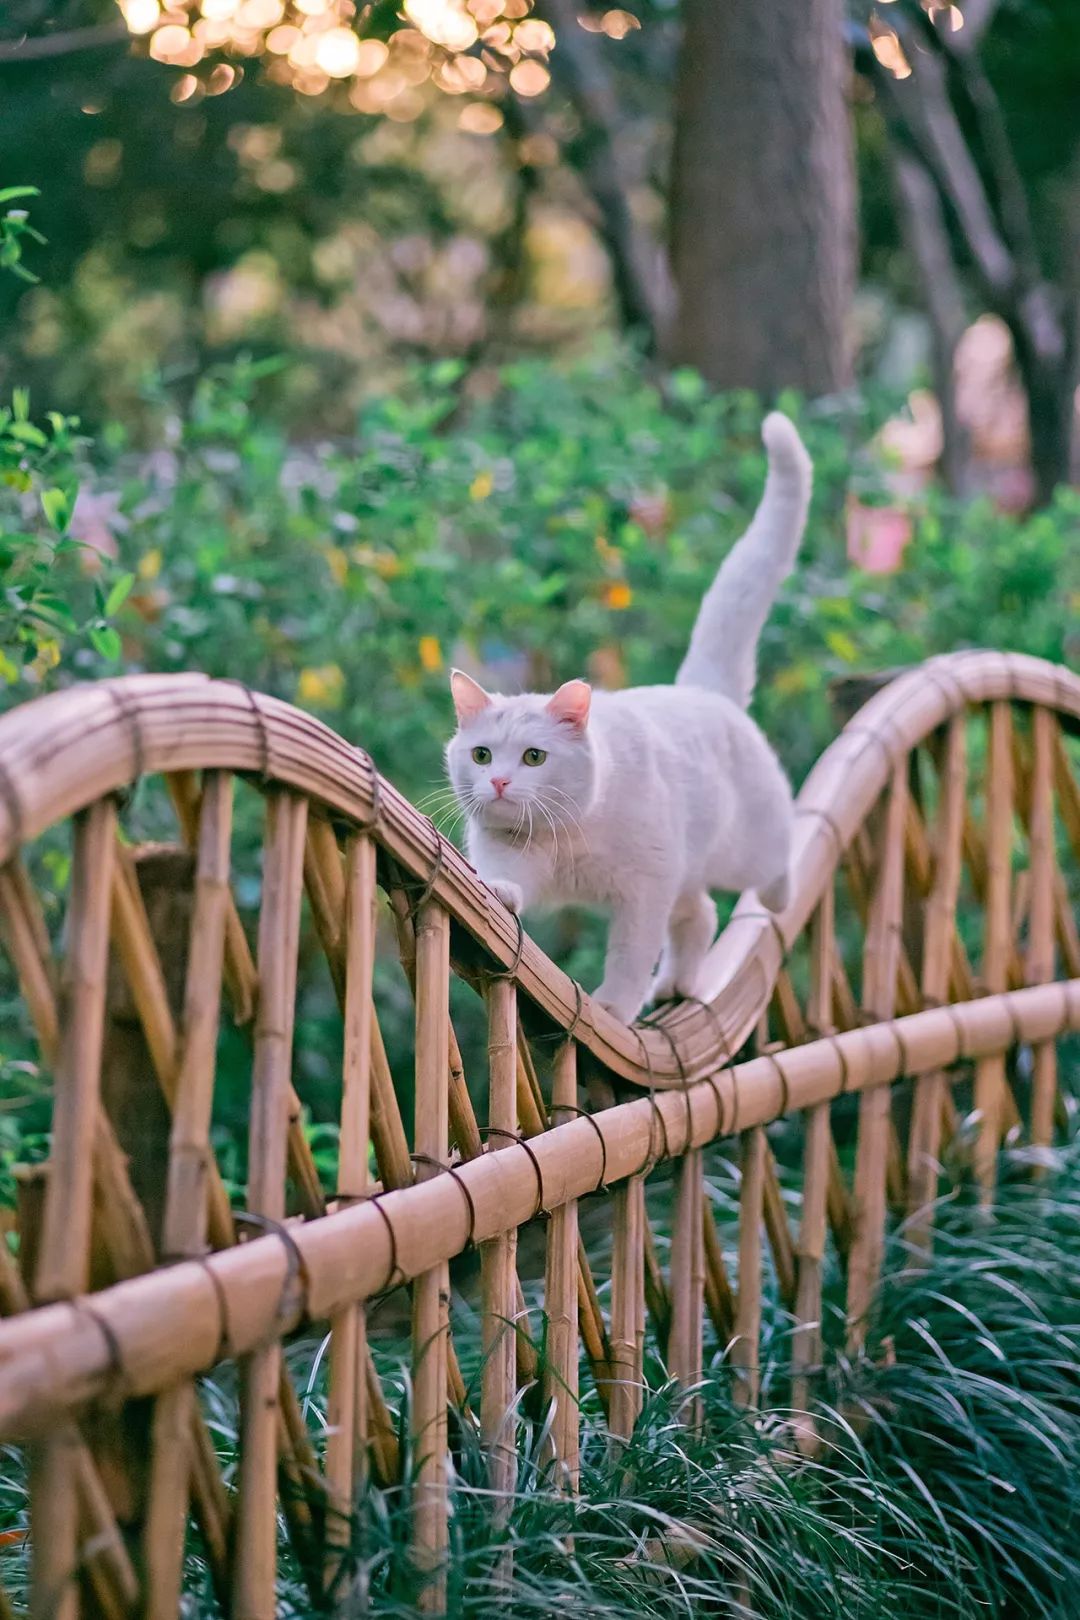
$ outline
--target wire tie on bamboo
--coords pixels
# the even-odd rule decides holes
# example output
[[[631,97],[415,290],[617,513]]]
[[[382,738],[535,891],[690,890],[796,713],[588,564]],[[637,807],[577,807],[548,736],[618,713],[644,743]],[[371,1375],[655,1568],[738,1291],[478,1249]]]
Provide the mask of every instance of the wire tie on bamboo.
[[[414,924],[420,911],[431,897],[442,873],[444,858],[444,842],[441,835],[429,817],[428,822],[436,841],[434,862],[429,876],[417,895],[410,900],[410,917]]]
[[[106,690],[129,734],[132,754],[132,782],[123,792],[124,800],[130,797],[131,787],[144,775],[145,757],[143,741],[138,718],[138,708],[130,703],[122,683],[110,682],[106,684]]]
[[[505,1139],[523,1148],[528,1156],[537,1182],[537,1205],[527,1220],[531,1221],[540,1218],[548,1219],[550,1215],[545,1203],[545,1193],[542,1168],[527,1138],[521,1133],[489,1125],[482,1128],[480,1134],[489,1138],[495,1136]]]
[[[502,970],[487,970],[486,977],[491,980],[510,981],[515,981],[519,970],[523,954],[525,938],[522,920],[518,914],[511,912],[517,929],[517,938],[515,951],[513,959],[509,967]]]
[[[671,1031],[665,1024],[653,1023],[650,1027],[655,1028],[668,1042],[678,1071],[686,1112],[687,1147],[689,1149],[692,1133],[692,1113],[687,1076],[684,1063],[677,1043]],[[665,1143],[667,1143],[666,1124],[665,1126]]]
[[[593,1192],[605,1192],[609,1190],[606,1180],[607,1158],[606,1140],[593,1115],[587,1110],[573,1104],[563,1103],[558,1106],[559,1114],[570,1114],[577,1118],[585,1119],[592,1127],[600,1143],[602,1157],[600,1178]],[[555,1128],[554,1113],[549,1113],[547,1117],[548,1128]]]
[[[815,806],[803,806],[797,808],[795,812],[796,819],[810,817],[820,820],[831,834],[835,842],[837,856],[843,856],[846,852],[846,843],[838,823],[829,811]]]
[[[356,1201],[376,1208],[387,1230],[390,1244],[390,1264],[386,1280],[377,1293],[384,1295],[393,1291],[407,1280],[398,1263],[396,1233],[394,1226],[381,1201],[385,1195],[385,1191],[358,1194]]]
[[[712,1004],[695,997],[685,997],[684,1001],[699,1008],[706,1014],[716,1033],[721,1054],[724,1060],[724,1070],[734,1071],[734,1060],[722,1021],[716,1009]],[[702,1076],[710,1086],[717,1101],[717,1136],[725,1135],[724,1120],[724,1103],[722,1093],[719,1087],[719,1073],[714,1070]],[[733,1092],[735,1084],[733,1077]]]
[[[372,806],[370,816],[365,822],[358,824],[350,824],[350,831],[373,833],[378,830],[382,809],[382,779],[371,755],[364,749],[357,747],[355,751],[370,769],[372,781]]]
[[[860,737],[876,744],[882,752],[890,769],[895,768],[896,762],[892,749],[876,729],[862,725],[850,725],[845,727],[842,735]]]
[[[840,1066],[840,1083],[837,1095],[846,1095],[850,1078],[848,1061],[845,1050],[836,1033],[832,1031],[827,1032],[820,1032],[820,1038],[828,1042],[837,1054]]]
[[[98,1329],[107,1348],[109,1362],[106,1377],[110,1381],[115,1379],[122,1388],[116,1392],[117,1399],[122,1400],[127,1377],[120,1342],[112,1326],[106,1318],[97,1312],[87,1297],[81,1296],[67,1302],[73,1311],[90,1319]]]
[[[923,675],[942,695],[951,708],[959,700],[961,706],[967,702],[966,694],[959,681],[956,677],[949,673],[948,680],[952,682],[954,690],[950,690],[945,681],[940,678],[933,666],[933,660],[922,666]]]
[[[755,920],[766,921],[770,926],[780,947],[782,960],[787,957],[789,949],[788,941],[775,914],[764,909],[740,912],[739,921]]]
[[[582,1017],[584,1002],[582,987],[578,981],[574,980],[573,985],[576,1001],[574,1016],[570,1024],[565,1031],[565,1037],[568,1042],[573,1039]]]
[[[475,1241],[476,1212],[474,1202],[467,1183],[462,1179],[456,1166],[444,1163],[429,1155],[418,1153],[409,1154],[412,1165],[423,1165],[440,1173],[450,1176],[464,1196],[468,1211],[469,1225],[466,1243],[471,1246]]]
[[[257,774],[262,787],[266,787],[273,778],[271,744],[265,717],[251,688],[241,681],[229,678],[228,684],[237,685],[243,693],[254,718],[259,745],[260,762]]]
[[[967,1061],[969,1055],[965,1047],[964,1028],[959,1016],[957,1008],[951,1004],[946,1003],[940,1005],[940,1010],[946,1013],[957,1037],[957,1049],[954,1057],[949,1061],[953,1064],[963,1061]]]
[[[781,1105],[776,1117],[784,1116],[788,1113],[790,1105],[790,1094],[789,1081],[776,1053],[767,1049],[760,1054],[771,1065],[777,1076],[781,1087]]]
[[[232,1358],[233,1353],[228,1318],[228,1299],[222,1282],[211,1262],[212,1256],[208,1255],[174,1256],[169,1263],[178,1264],[189,1262],[196,1264],[201,1268],[211,1284],[215,1297],[218,1315],[218,1337],[213,1359],[215,1363]]]
[[[238,1227],[251,1229],[264,1235],[278,1237],[286,1253],[286,1273],[282,1286],[276,1314],[279,1324],[288,1321],[293,1314],[291,1295],[295,1289],[298,1298],[297,1313],[301,1322],[307,1321],[310,1289],[310,1277],[305,1259],[291,1232],[286,1224],[261,1213],[246,1211],[235,1211],[232,1219]]]
[[[21,844],[24,824],[24,813],[22,804],[12,778],[6,767],[0,761],[0,798],[3,802],[11,827],[13,844]]]
[[[898,1056],[898,1070],[895,1079],[901,1080],[910,1077],[910,1066],[907,1046],[902,1030],[898,1022],[894,1019],[889,1021],[888,1026],[896,1044]]]

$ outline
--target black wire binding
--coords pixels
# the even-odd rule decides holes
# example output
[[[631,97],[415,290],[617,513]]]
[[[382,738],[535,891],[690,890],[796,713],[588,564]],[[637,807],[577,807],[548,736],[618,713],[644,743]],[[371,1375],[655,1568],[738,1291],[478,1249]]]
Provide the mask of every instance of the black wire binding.
[[[74,1312],[90,1319],[100,1332],[108,1352],[109,1362],[106,1374],[107,1380],[115,1380],[123,1386],[127,1381],[127,1374],[119,1341],[115,1331],[106,1318],[97,1311],[86,1296],[79,1296],[65,1301]]]
[[[424,1165],[435,1169],[438,1173],[445,1174],[451,1177],[463,1195],[468,1209],[469,1226],[466,1242],[470,1245],[475,1242],[476,1211],[473,1199],[467,1183],[461,1178],[458,1166],[443,1163],[430,1155],[413,1153],[409,1155],[412,1165]]]
[[[270,741],[265,718],[260,708],[255,695],[251,688],[241,681],[230,678],[228,683],[237,685],[244,694],[249,707],[255,719],[260,749],[260,762],[258,772],[260,783],[265,787],[272,779],[272,761]]]
[[[574,1017],[566,1030],[562,1032],[566,1040],[572,1040],[582,1017],[584,1001],[582,987],[578,981],[573,980],[576,1002]]]
[[[429,877],[417,895],[410,900],[410,916],[414,923],[420,910],[429,900],[442,873],[444,857],[444,842],[433,822],[428,817],[436,842],[435,857]]]
[[[225,1359],[230,1359],[233,1353],[228,1318],[228,1301],[224,1287],[212,1264],[210,1255],[170,1257],[169,1263],[178,1264],[190,1262],[199,1265],[209,1280],[214,1291],[218,1315],[218,1335],[213,1359],[215,1363]]]
[[[493,1136],[501,1137],[523,1148],[529,1157],[537,1182],[537,1205],[528,1219],[533,1220],[541,1216],[547,1218],[550,1212],[545,1207],[543,1172],[529,1141],[522,1133],[507,1130],[489,1125],[480,1129],[480,1134],[489,1138]]]
[[[385,1191],[376,1192],[360,1195],[357,1201],[376,1208],[386,1227],[390,1242],[390,1265],[386,1280],[378,1294],[388,1294],[406,1281],[405,1275],[398,1264],[396,1234],[393,1224],[382,1205],[381,1200],[385,1195]]]
[[[143,776],[145,767],[145,752],[138,717],[138,709],[130,704],[122,687],[119,683],[110,682],[105,685],[109,696],[122,719],[130,737],[132,757],[132,784]]]
[[[491,969],[485,970],[484,977],[490,981],[515,981],[520,967],[524,948],[525,936],[521,917],[516,913],[511,913],[517,928],[517,940],[513,960],[508,968],[499,970]]]
[[[838,824],[829,811],[813,806],[797,806],[795,812],[796,819],[807,817],[813,817],[822,821],[832,835],[836,846],[837,856],[843,856],[846,852],[846,843]]]
[[[0,798],[3,802],[11,826],[12,842],[17,845],[21,843],[25,821],[23,807],[13,780],[6,766],[0,761]]]
[[[770,1051],[764,1051],[758,1055],[767,1060],[771,1065],[778,1077],[781,1088],[781,1100],[780,1115],[786,1115],[790,1107],[790,1088],[788,1078],[776,1054]]]
[[[358,747],[354,750],[370,768],[372,779],[372,808],[370,816],[367,821],[353,826],[353,830],[372,833],[378,830],[382,809],[382,779],[371,755],[364,749]]]
[[[777,918],[774,913],[763,908],[759,910],[750,910],[741,912],[732,921],[763,920],[768,922],[780,947],[782,958],[787,958],[790,947]]]
[[[593,1192],[608,1191],[606,1178],[607,1162],[607,1151],[606,1140],[594,1116],[587,1110],[576,1105],[560,1104],[557,1111],[561,1113],[568,1113],[585,1120],[591,1125],[600,1143],[602,1157],[600,1178]],[[548,1128],[557,1128],[553,1117],[554,1111],[547,1118]]]
[[[235,1225],[241,1228],[248,1228],[279,1239],[285,1248],[287,1263],[286,1274],[279,1299],[276,1314],[280,1323],[289,1317],[288,1297],[293,1284],[299,1284],[299,1320],[304,1323],[308,1318],[308,1303],[310,1291],[310,1276],[302,1253],[293,1235],[284,1223],[257,1212],[235,1211],[233,1217]]]

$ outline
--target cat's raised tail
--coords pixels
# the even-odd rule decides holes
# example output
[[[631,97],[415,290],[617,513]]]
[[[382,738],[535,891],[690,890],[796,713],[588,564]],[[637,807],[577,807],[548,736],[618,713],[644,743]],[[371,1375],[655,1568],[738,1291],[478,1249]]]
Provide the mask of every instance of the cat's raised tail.
[[[757,643],[779,588],[793,567],[805,527],[812,483],[812,462],[794,425],[785,415],[774,411],[765,418],[761,433],[768,455],[768,472],[763,496],[750,526],[725,559],[700,608],[686,656],[676,678],[676,683],[722,693],[745,709],[755,688]]]

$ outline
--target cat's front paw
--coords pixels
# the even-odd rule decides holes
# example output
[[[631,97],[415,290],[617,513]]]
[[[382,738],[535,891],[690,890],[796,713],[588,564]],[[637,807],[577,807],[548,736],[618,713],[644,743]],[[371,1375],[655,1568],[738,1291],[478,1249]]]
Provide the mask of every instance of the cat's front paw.
[[[488,880],[488,886],[504,906],[516,915],[520,915],[524,907],[524,894],[520,886],[507,880]]]
[[[593,999],[624,1023],[631,1024],[639,1014],[644,1004],[644,999],[617,987],[611,988],[604,983],[593,993]]]

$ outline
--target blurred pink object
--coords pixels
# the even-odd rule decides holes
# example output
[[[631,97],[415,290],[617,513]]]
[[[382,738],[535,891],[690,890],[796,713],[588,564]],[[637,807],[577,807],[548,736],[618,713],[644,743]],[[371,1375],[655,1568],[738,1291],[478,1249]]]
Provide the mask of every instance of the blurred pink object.
[[[912,520],[910,514],[901,508],[864,505],[853,495],[848,498],[846,513],[847,552],[850,561],[867,572],[875,574],[896,573],[902,565],[904,551],[912,536]]]

